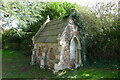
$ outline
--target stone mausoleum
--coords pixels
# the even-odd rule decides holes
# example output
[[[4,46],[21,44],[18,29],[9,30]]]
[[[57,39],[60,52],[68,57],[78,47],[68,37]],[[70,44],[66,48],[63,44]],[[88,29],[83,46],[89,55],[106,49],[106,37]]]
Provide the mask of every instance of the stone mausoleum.
[[[81,53],[80,52],[81,48],[80,39],[80,35],[78,30],[78,26],[75,25],[73,20],[72,17],[68,16],[70,17],[56,20],[50,20],[48,16],[48,19],[46,21],[40,28],[33,38],[32,38],[34,46],[32,55],[31,60],[31,64],[33,65],[38,63],[42,69],[43,68],[46,66],[55,71],[64,70],[62,69],[71,68],[76,68],[82,65]]]

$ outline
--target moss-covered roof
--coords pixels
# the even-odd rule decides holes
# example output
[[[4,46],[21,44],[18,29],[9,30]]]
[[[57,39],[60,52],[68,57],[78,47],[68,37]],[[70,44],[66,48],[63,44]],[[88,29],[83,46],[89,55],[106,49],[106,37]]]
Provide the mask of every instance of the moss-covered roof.
[[[67,25],[68,23],[68,18],[65,19],[53,20],[47,23],[43,30],[40,32],[39,31],[39,36],[36,38],[34,42],[37,43],[56,43],[59,41],[57,39],[59,34],[63,34],[62,33]]]

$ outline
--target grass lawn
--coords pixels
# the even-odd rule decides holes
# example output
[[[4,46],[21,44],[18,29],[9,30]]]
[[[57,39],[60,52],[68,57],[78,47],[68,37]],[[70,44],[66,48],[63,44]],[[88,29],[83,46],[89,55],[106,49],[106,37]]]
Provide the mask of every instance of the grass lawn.
[[[2,71],[3,69],[2,73],[2,77],[5,78],[44,78],[44,77],[46,78],[51,77],[55,77],[55,75],[51,74],[51,71],[38,68],[40,67],[38,66],[31,66],[30,63],[30,57],[26,56],[25,57],[22,53],[21,55],[21,52],[15,51],[3,50],[2,53],[3,53],[2,56]]]
[[[118,78],[118,70],[107,69],[95,68],[90,68],[84,67],[77,70],[69,71],[69,73],[67,73],[61,76],[52,74],[53,73],[49,70],[40,69],[38,65],[34,66],[30,66],[30,58],[29,56],[25,56],[21,53],[23,52],[18,51],[4,50],[2,50],[2,66],[3,64],[2,68],[3,72],[2,70],[2,77],[5,78],[93,78],[91,79],[96,78]]]
[[[118,78],[118,71],[114,70],[110,70],[100,69],[95,68],[97,69],[93,68],[80,68],[82,69],[72,71],[60,77],[67,78],[90,78],[94,79],[99,78]]]

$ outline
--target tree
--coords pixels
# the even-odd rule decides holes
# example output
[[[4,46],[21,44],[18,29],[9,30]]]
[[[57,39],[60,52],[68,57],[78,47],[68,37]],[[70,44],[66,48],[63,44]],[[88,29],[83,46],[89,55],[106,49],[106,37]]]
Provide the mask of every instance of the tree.
[[[4,22],[6,18],[8,18],[6,22],[10,25],[8,25],[9,27],[12,26],[11,24],[13,20],[17,20],[19,22],[18,25],[19,25],[18,28],[23,27],[27,27],[27,24],[30,24],[37,21],[38,20],[42,18],[41,14],[40,16],[41,11],[40,11],[44,5],[44,4],[46,5],[44,2],[36,1],[35,2],[31,1],[32,2],[28,1],[20,1],[22,2],[11,0],[13,1],[6,1],[2,0],[1,3],[1,9],[0,7],[1,12],[2,16],[1,14],[2,17],[1,17]]]
[[[37,2],[28,2],[30,1],[26,2],[20,2],[16,1],[10,2],[9,1],[5,3],[4,1],[2,2],[3,6],[1,9],[1,10],[5,11],[5,12],[10,14],[7,18],[11,19],[7,22],[11,21],[10,22],[12,21],[12,16],[14,21],[14,19],[19,21],[18,28],[22,29],[22,31],[16,30],[17,29],[11,30],[11,29],[7,31],[2,35],[4,36],[6,36],[7,33],[8,35],[9,36],[6,37],[3,38],[3,45],[6,41],[7,42],[6,46],[7,46],[9,47],[7,48],[12,48],[10,47],[9,46],[13,44],[9,41],[16,42],[18,44],[22,47],[18,48],[30,54],[32,50],[32,40],[31,40],[33,35],[37,32],[40,27],[44,22],[46,19],[47,15],[49,15],[51,19],[51,20],[61,18],[67,15],[68,15],[68,12],[70,15],[70,9],[75,7],[75,5],[70,3],[64,2],[66,3],[52,2],[48,2],[48,3],[36,1]],[[5,18],[5,17],[3,17],[3,21]],[[14,35],[16,36],[18,37],[14,37]],[[13,33],[11,34],[11,31]],[[19,35],[17,34],[18,32],[19,34]],[[10,34],[12,35],[10,36],[9,37]],[[18,42],[15,41],[20,41]],[[24,46],[25,44],[25,48]],[[4,14],[5,16],[5,13]],[[16,40],[17,39],[19,40]]]
[[[118,48],[119,46],[119,42],[120,40],[118,36],[119,34],[118,30],[120,30],[118,22],[117,9],[117,4],[113,2],[108,2],[110,3],[99,3],[94,6],[93,6],[91,10],[95,17],[96,23],[96,25],[97,23],[96,28],[98,28],[98,32],[97,30],[93,32],[95,32],[97,33],[92,36],[88,36],[87,39],[88,43],[87,41],[87,47],[88,55],[87,53],[88,58],[92,59],[90,60],[98,59],[96,60],[100,59],[98,60],[105,59],[103,60],[108,59],[114,59],[114,60],[118,59],[117,57],[118,53],[120,53]]]

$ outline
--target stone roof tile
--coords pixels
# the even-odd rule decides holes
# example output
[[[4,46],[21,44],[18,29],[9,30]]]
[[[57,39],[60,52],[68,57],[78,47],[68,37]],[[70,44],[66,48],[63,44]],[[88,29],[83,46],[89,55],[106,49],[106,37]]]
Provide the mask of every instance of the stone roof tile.
[[[62,33],[67,25],[68,23],[68,19],[61,19],[57,20],[53,20],[47,23],[47,24],[44,29],[40,32],[38,38],[34,41],[37,43],[56,43],[59,41],[57,39],[59,34],[63,34]]]

